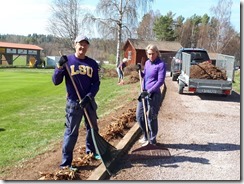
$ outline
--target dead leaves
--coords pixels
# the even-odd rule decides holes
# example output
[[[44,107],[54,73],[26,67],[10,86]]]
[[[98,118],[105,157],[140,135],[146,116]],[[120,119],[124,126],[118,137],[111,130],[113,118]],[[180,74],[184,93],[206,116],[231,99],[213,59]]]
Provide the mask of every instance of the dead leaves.
[[[77,178],[78,176],[76,175],[76,171],[74,170],[72,170],[68,167],[64,167],[66,168],[61,169],[54,174],[50,173],[40,173],[41,177],[39,180],[73,180]]]
[[[113,117],[113,121],[114,120],[107,128],[107,131],[103,136],[105,140],[110,141],[111,139],[115,139],[123,137],[125,132],[124,130],[132,128],[130,126],[130,124],[136,121],[135,114],[136,109],[129,109],[128,111],[124,113],[120,116],[117,118],[118,117]]]

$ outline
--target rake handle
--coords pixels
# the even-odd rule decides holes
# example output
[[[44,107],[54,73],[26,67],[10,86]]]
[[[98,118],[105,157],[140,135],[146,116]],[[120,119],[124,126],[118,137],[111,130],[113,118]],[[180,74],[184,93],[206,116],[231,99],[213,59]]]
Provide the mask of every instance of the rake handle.
[[[145,100],[146,99],[142,98],[143,109],[145,122],[146,131],[147,135],[147,136],[148,141],[150,137],[149,137],[148,122],[146,110]],[[142,81],[141,74],[141,70],[139,70],[139,74],[140,84],[140,89],[142,93],[143,91]]]

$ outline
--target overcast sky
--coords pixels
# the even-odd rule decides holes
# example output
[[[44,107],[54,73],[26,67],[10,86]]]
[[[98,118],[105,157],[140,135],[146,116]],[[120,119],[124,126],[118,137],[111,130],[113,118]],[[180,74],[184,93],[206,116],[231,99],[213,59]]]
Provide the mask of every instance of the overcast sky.
[[[26,35],[35,33],[40,34],[49,34],[46,29],[47,25],[48,18],[50,17],[50,12],[49,8],[50,6],[51,0],[7,0],[1,3],[1,8],[0,15],[1,19],[0,34],[9,34]],[[182,15],[183,17],[188,18],[195,14],[201,16],[206,13],[211,17],[212,15],[210,11],[210,8],[218,4],[218,0],[201,0],[203,1],[195,0],[153,0],[155,1],[152,6],[153,11],[160,10],[161,15],[166,15],[170,11],[176,14],[175,17]],[[242,3],[244,1],[233,0],[231,19],[231,23],[237,32],[240,32],[240,2]],[[96,5],[99,0],[83,0],[82,3],[84,8],[88,9],[95,10]]]

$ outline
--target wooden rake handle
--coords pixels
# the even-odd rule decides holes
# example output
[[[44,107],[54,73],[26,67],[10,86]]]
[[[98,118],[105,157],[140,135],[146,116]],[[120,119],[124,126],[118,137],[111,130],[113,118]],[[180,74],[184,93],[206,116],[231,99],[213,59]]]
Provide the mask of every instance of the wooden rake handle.
[[[150,136],[149,138],[148,122],[146,109],[145,100],[146,99],[142,98],[143,110],[144,114],[145,124],[147,136],[148,142],[149,140]],[[141,72],[139,69],[139,73],[140,85],[141,92],[143,92],[142,80],[141,76]]]

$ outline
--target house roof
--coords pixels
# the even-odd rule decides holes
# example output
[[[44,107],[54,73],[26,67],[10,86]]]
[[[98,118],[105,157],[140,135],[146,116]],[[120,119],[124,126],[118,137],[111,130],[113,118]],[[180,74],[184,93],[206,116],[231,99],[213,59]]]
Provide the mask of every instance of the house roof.
[[[0,47],[7,48],[25,49],[34,50],[42,50],[44,49],[40,47],[35,45],[27,44],[12,43],[8,42],[0,42]]]
[[[157,46],[160,52],[161,51],[176,51],[182,47],[182,46],[179,42],[171,41],[150,41],[134,39],[128,39],[126,43],[125,46],[127,43],[127,42],[131,42],[130,43],[136,50],[140,49],[141,50],[145,50],[145,49],[149,44],[153,44]]]

